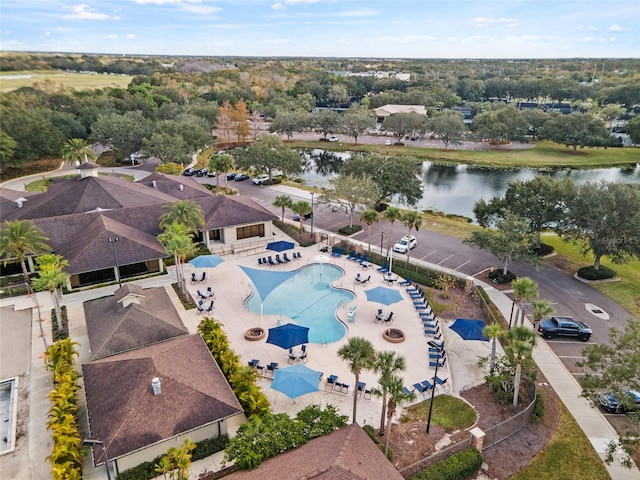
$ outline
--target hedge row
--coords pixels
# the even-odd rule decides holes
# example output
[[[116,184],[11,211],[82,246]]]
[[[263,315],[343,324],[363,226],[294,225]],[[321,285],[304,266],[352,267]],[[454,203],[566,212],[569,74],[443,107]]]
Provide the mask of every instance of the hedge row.
[[[464,480],[479,470],[483,462],[482,454],[476,448],[471,448],[458,453],[426,469],[414,476],[409,480]]]

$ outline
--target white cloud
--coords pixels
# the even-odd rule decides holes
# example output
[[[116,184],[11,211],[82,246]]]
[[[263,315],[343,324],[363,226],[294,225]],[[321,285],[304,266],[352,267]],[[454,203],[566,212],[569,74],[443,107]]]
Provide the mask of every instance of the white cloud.
[[[127,34],[126,37],[128,39],[132,39],[136,38],[137,35],[133,33],[129,34]]]
[[[475,24],[476,28],[486,28],[494,24],[503,24],[510,28],[520,26],[520,21],[516,18],[505,18],[503,17],[499,18],[477,17],[471,20]]]
[[[339,12],[338,11],[337,16],[342,17],[356,17],[375,16],[379,15],[379,12],[373,10],[365,9],[360,9],[362,10],[345,11]]]
[[[203,0],[134,0],[135,3],[140,4],[166,5],[168,4],[177,5],[184,5],[188,4],[201,3]]]
[[[109,19],[109,15],[95,12],[95,9],[90,8],[87,4],[79,4],[72,7],[73,14],[63,15],[63,18],[71,19],[76,20],[105,20]]]
[[[184,11],[186,11],[190,13],[194,13],[200,15],[210,15],[219,12],[221,8],[211,5],[202,5],[186,4],[182,4],[181,7]]]
[[[285,8],[287,8],[281,3],[277,2],[271,6],[272,9],[277,10],[281,10]]]
[[[608,29],[608,31],[613,32],[620,32],[624,31],[623,27],[617,24],[612,24]]]
[[[312,4],[319,3],[326,0],[284,0],[284,4],[285,3],[289,5],[295,5],[299,4],[306,5]]]

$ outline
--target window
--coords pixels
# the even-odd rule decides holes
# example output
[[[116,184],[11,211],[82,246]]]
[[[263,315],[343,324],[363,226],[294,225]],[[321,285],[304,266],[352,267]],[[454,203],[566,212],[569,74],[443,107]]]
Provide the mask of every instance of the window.
[[[240,240],[253,237],[265,237],[265,231],[264,224],[256,224],[258,225],[253,225],[241,227],[236,228],[236,236],[237,240]]]

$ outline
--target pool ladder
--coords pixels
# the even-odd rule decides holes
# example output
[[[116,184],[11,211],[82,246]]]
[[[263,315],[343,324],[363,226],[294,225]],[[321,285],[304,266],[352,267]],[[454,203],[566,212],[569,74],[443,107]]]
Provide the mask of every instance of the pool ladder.
[[[339,308],[347,305],[347,301],[346,300],[342,300],[338,302],[337,307]]]

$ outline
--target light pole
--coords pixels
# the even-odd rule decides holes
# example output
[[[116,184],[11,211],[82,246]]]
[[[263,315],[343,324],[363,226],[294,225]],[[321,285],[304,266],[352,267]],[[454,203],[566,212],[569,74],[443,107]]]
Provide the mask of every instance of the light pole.
[[[118,241],[119,243],[120,238],[118,237],[110,237],[106,240],[113,245],[113,248],[115,260],[115,271],[116,275],[119,285],[119,287],[122,287],[121,276],[120,277],[119,265],[116,245]]]
[[[380,250],[380,254],[382,257],[383,251],[383,246],[384,236],[384,232],[381,232],[381,237]]]
[[[101,448],[103,453],[105,466],[107,471],[107,479],[112,480],[111,472],[109,466],[109,462],[104,444],[102,441],[95,439],[88,438],[84,440],[80,443],[84,446],[90,446],[99,445]]]
[[[435,373],[433,378],[431,399],[428,416],[428,419],[426,429],[426,433],[429,433],[434,399],[437,375],[440,358],[437,358],[436,361]],[[433,341],[428,341],[428,345],[437,349],[440,357],[443,348],[439,345]]]
[[[314,220],[313,216],[314,198],[315,192],[312,192],[310,193],[311,197],[311,240],[314,241]]]

